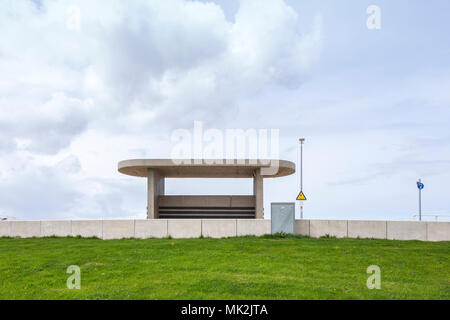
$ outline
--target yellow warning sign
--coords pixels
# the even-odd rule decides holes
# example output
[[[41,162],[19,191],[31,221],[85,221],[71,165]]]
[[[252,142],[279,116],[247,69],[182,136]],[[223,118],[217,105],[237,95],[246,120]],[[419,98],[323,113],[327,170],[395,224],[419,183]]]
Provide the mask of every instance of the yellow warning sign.
[[[296,200],[307,200],[303,192],[301,191],[298,196]]]

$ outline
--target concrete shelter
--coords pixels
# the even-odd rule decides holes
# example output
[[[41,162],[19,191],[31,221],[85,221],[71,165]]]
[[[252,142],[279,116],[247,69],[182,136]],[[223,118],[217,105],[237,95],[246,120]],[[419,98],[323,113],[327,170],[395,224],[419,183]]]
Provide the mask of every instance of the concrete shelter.
[[[264,219],[263,198],[263,178],[274,178],[290,175],[295,172],[295,163],[283,160],[241,159],[173,159],[134,159],[119,162],[117,171],[128,175],[147,178],[147,193],[148,197],[147,206],[147,219],[188,218],[215,218]],[[165,195],[165,178],[253,178],[253,195],[244,196],[232,195],[219,195],[177,196]]]

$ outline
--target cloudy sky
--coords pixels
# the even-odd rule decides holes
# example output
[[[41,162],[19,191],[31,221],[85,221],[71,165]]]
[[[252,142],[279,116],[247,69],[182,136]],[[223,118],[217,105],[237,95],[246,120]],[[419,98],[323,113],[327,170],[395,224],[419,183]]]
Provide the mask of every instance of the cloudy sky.
[[[174,144],[170,136],[179,128],[192,130],[195,121],[202,121],[204,128],[280,129],[280,158],[297,162],[299,156],[298,137],[305,137],[304,164],[305,217],[341,219],[410,219],[417,210],[417,177],[424,180],[423,213],[450,213],[448,185],[450,180],[450,84],[449,1],[326,0],[318,1],[281,0],[165,1],[112,1],[0,0],[0,215],[24,219],[55,219],[145,217],[146,180],[118,174],[117,161],[131,158],[169,158]],[[172,180],[165,182],[168,194],[248,194],[252,192],[251,180]],[[265,217],[269,217],[270,202],[293,201],[298,193],[299,175],[265,181]],[[367,8],[371,5],[380,7],[381,24],[379,29],[369,29]]]

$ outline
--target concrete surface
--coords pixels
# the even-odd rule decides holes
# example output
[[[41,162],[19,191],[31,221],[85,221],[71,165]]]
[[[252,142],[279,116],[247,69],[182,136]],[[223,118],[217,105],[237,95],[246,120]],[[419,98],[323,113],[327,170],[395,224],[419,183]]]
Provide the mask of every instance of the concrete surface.
[[[295,220],[294,230],[294,234],[297,235],[311,236],[310,235],[310,220],[298,219],[299,220]]]
[[[196,238],[201,236],[202,232],[202,219],[168,219],[168,235],[174,238]]]
[[[40,236],[43,237],[55,236],[60,237],[65,237],[70,236],[72,235],[71,228],[71,220],[53,221],[48,220],[50,221],[41,221],[41,227]]]
[[[427,240],[427,222],[400,221],[387,221],[387,239],[396,240]]]
[[[148,238],[164,238],[168,236],[168,221],[165,219],[158,219],[156,220],[135,220],[135,237],[143,239]]]
[[[165,237],[169,235],[175,238],[188,238],[204,236],[216,238],[237,236],[252,235],[258,236],[271,233],[270,226],[271,220],[255,219],[159,219],[144,220],[103,220],[45,221],[0,221],[0,237],[41,237],[54,235],[63,237],[69,235],[87,237],[97,237],[105,239]],[[295,220],[295,234],[317,237],[327,235],[339,237],[349,237],[372,238],[406,240],[450,241],[450,222],[423,222],[401,221],[308,220]]]
[[[347,220],[310,220],[310,237],[321,237],[327,235],[339,238],[343,238],[347,237]]]
[[[236,224],[237,219],[202,219],[202,235],[205,237],[219,238],[228,237],[235,237],[237,233],[236,230],[237,225]]]
[[[271,234],[271,221],[267,219],[237,219],[237,236],[253,235],[258,236],[267,234]]]
[[[161,173],[156,170],[152,169],[148,169],[147,184],[147,219],[157,219],[159,211],[158,202],[158,198],[164,195],[165,191],[165,178],[161,174]]]
[[[283,177],[295,173],[295,163],[284,160],[256,159],[133,159],[118,162],[118,171],[124,174],[139,177],[148,177],[148,169],[157,170],[165,177],[186,178],[194,178],[198,177],[207,178],[252,178],[255,170],[263,168],[270,168],[275,162],[279,170],[269,177]]]
[[[0,237],[10,237],[11,235],[11,225],[10,221],[0,221]]]
[[[11,225],[11,236],[14,237],[20,237],[24,238],[33,237],[40,237],[41,235],[41,221],[10,221]]]
[[[427,222],[427,240],[430,241],[450,241],[450,222]]]
[[[103,220],[103,236],[102,238],[106,240],[110,239],[133,238],[135,234],[134,225],[136,220]]]
[[[295,173],[295,163],[283,160],[251,159],[135,159],[131,160],[125,160],[118,163],[118,171],[124,174],[134,176],[147,178],[147,219],[157,219],[159,214],[158,205],[164,206],[160,203],[159,198],[164,195],[165,190],[164,183],[165,178],[253,178],[253,193],[255,204],[255,217],[258,219],[264,219],[263,195],[263,178],[270,177],[270,178],[287,176]],[[212,196],[201,196],[203,202],[207,203],[214,198]],[[176,202],[176,206],[182,206],[182,205]]]
[[[255,218],[258,219],[264,219],[264,213],[263,196],[264,192],[263,191],[263,177],[261,174],[261,169],[257,169],[254,171],[253,180],[253,194],[255,198]]]
[[[206,207],[204,208],[213,207],[225,207],[229,208],[238,207],[255,207],[255,197],[251,195],[211,195],[207,196],[193,195],[165,195],[159,197],[159,206],[162,207],[172,206],[187,207]]]
[[[101,220],[73,220],[72,223],[72,236],[91,237],[96,237],[102,239],[103,235],[103,221]]]
[[[374,221],[352,220],[348,220],[348,238],[367,238],[382,239],[386,239],[387,233],[387,225],[386,221]]]

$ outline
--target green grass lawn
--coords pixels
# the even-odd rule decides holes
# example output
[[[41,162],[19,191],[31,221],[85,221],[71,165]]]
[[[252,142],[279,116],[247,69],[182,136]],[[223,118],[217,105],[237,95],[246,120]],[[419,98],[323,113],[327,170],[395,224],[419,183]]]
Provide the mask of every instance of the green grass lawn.
[[[218,239],[136,239],[108,240],[73,238],[42,238],[24,239],[0,238],[0,299],[450,299],[450,242],[428,242],[324,238],[318,239],[299,237],[276,238],[267,236]],[[81,290],[70,290],[66,288],[67,268],[71,265],[78,265],[81,269]],[[365,272],[369,265],[378,265],[381,269],[381,290],[369,290],[365,284],[370,275]]]

